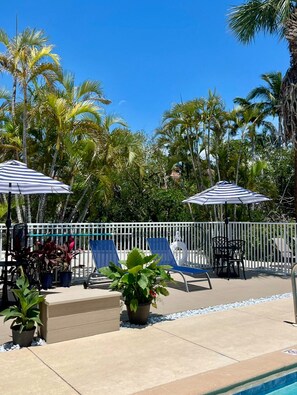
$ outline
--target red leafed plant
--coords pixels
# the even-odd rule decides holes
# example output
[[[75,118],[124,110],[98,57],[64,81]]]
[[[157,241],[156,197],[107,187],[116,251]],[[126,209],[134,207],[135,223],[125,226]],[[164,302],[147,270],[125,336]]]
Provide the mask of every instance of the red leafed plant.
[[[69,236],[68,241],[63,245],[59,245],[52,241],[51,238],[46,239],[44,243],[39,242],[35,243],[35,248],[30,254],[30,259],[35,260],[40,267],[40,271],[51,271],[55,268],[59,267],[61,271],[68,271],[70,268],[72,259],[81,252],[78,250],[74,250],[75,241],[73,236]]]

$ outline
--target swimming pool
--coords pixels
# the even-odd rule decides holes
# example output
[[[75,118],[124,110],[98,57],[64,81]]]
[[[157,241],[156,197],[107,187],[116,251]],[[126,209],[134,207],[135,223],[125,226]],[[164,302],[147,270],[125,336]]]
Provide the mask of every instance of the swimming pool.
[[[235,388],[234,392],[228,392],[236,395],[264,395],[268,394],[273,395],[297,395],[297,370],[295,366],[294,370],[279,373],[270,377],[269,380],[266,376],[266,378],[256,382],[255,384],[251,383],[247,386],[236,392]]]

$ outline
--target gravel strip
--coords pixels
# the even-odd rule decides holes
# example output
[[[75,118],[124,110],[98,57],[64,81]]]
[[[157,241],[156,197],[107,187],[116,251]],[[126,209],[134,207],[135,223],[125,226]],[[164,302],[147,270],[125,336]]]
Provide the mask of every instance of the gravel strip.
[[[177,319],[199,315],[203,315],[208,314],[214,312],[224,311],[241,307],[245,307],[281,299],[286,299],[292,297],[292,293],[286,293],[284,294],[280,294],[269,297],[264,297],[257,299],[251,299],[244,301],[232,303],[213,306],[192,310],[164,315],[150,314],[148,321],[148,325],[152,325],[164,321],[172,321]],[[132,328],[145,327],[140,325],[131,324],[127,321],[121,321],[121,328]]]
[[[12,341],[8,342],[7,342],[1,345],[0,346],[0,352],[5,352],[17,350],[21,349],[22,348],[18,345],[14,345]],[[38,338],[34,338],[31,344],[31,348],[33,346],[41,346],[46,345],[46,343],[43,339],[36,337]]]

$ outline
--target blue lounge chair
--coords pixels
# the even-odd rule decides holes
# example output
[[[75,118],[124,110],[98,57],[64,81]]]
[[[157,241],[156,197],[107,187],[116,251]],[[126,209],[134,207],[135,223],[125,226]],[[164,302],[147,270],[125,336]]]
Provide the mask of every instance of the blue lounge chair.
[[[110,261],[120,266],[118,254],[113,240],[90,240],[90,246],[92,253],[93,258],[96,266],[93,272],[89,275],[87,279],[84,283],[84,288],[88,288],[89,286],[96,285],[107,284],[111,282],[111,280],[101,274],[98,269],[99,269],[105,266],[109,266]]]
[[[186,291],[189,292],[188,286],[188,282],[194,282],[203,280],[205,279],[198,279],[187,281],[183,274],[194,275],[200,275],[200,274],[205,276],[209,284],[210,290],[212,287],[209,276],[207,271],[203,269],[177,265],[175,258],[170,248],[169,241],[165,238],[146,238],[150,249],[153,254],[158,254],[161,259],[160,264],[166,264],[172,266],[172,270],[171,268],[170,271],[178,273],[182,276],[185,284]]]

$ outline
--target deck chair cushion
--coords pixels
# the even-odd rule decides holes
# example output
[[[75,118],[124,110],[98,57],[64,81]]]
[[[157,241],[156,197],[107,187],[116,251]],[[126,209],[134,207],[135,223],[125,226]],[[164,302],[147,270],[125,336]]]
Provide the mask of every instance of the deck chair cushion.
[[[103,267],[108,266],[110,262],[120,266],[118,254],[113,240],[90,240],[90,246],[92,253],[93,258],[96,266],[93,273],[90,274],[87,279],[84,283],[84,288],[88,288],[89,286],[94,285],[106,284],[111,282],[111,280],[104,276],[98,270]]]
[[[183,274],[188,274],[193,275],[195,274],[200,275],[200,274],[204,275],[208,281],[210,289],[212,288],[211,284],[207,270],[199,268],[196,268],[188,266],[182,266],[178,265],[172,252],[168,240],[165,238],[146,238],[150,249],[153,254],[158,254],[161,259],[159,264],[166,264],[171,266],[173,268],[169,271],[176,272],[181,274],[184,280],[186,289],[188,293],[188,287],[187,282]]]

